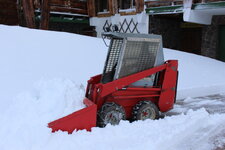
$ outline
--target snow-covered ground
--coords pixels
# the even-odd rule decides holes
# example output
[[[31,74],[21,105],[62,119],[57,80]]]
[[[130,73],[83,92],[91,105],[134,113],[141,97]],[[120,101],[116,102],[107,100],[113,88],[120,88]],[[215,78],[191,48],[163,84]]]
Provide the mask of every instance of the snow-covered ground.
[[[130,123],[126,121],[121,122],[119,126],[113,126],[109,125],[105,128],[93,128],[93,132],[80,131],[71,135],[61,132],[52,134],[50,129],[47,127],[47,123],[57,118],[84,107],[82,103],[87,79],[91,76],[101,73],[103,68],[107,49],[101,39],[65,33],[34,30],[18,27],[12,27],[0,25],[0,100],[0,150],[29,150],[44,149],[48,150],[55,149],[99,149],[122,149],[137,150],[141,149],[164,150],[209,150],[224,147],[225,141],[225,115],[224,110],[225,102],[223,98],[225,91],[225,63],[213,59],[168,49],[164,49],[166,59],[179,59],[179,74],[178,99],[183,99],[178,101],[173,110],[163,119],[153,121],[149,120]],[[191,98],[202,96],[211,95],[217,93],[217,97]]]
[[[178,59],[179,61],[179,70],[178,91],[178,99],[181,99],[189,97],[196,97],[200,96],[211,95],[217,93],[224,93],[225,91],[225,77],[224,79],[225,71],[225,63],[220,61],[197,55],[183,52],[165,49],[164,52],[166,60],[167,59]]]

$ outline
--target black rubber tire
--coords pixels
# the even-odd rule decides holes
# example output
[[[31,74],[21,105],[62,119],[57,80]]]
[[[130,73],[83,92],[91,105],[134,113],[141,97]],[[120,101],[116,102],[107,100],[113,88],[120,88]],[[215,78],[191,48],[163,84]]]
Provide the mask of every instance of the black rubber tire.
[[[126,116],[125,111],[123,107],[113,102],[108,102],[104,104],[103,105],[99,111],[98,112],[97,122],[97,126],[101,127],[105,127],[109,122],[111,125],[115,125],[119,124],[120,120],[125,120],[126,118]]]
[[[138,103],[133,107],[132,118],[133,121],[138,120],[143,120],[150,119],[154,120],[159,118],[160,117],[160,113],[158,108],[153,102],[149,101],[141,101]]]

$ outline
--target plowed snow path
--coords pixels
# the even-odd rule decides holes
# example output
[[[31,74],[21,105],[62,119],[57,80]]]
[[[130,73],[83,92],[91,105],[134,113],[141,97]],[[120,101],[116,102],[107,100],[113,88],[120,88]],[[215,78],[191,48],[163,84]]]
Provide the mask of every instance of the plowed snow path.
[[[74,106],[78,106],[81,101],[82,89],[80,86],[76,86],[73,82],[66,80],[54,80],[46,82],[43,81],[38,84],[33,92],[22,94],[14,100],[10,108],[4,113],[0,115],[0,120],[1,124],[0,131],[0,150],[56,150],[54,149],[61,150],[91,150],[89,149],[98,150],[205,150],[224,149],[225,137],[224,139],[225,127],[224,99],[222,95],[200,98],[189,98],[177,102],[173,111],[169,112],[171,116],[167,116],[163,119],[153,120],[138,121],[131,123],[127,121],[122,121],[119,125],[115,126],[108,125],[104,128],[93,128],[92,132],[82,131],[75,132],[70,135],[64,132],[57,132],[53,134],[47,126],[48,122],[53,120],[60,114],[67,113]]]
[[[166,116],[170,116],[179,115],[183,113],[187,113],[190,109],[195,110],[197,110],[203,108],[210,114],[214,115],[217,114],[225,114],[225,94],[219,94],[221,95],[216,94],[218,95],[214,95],[203,97],[193,98],[189,98],[182,100],[178,101],[175,106],[174,109],[167,113]],[[216,125],[212,128],[206,128],[204,134],[202,135],[203,137],[208,134],[209,135],[211,134],[217,130],[221,130],[221,133],[218,132],[218,135],[210,139],[212,140],[215,147],[212,149],[217,150],[225,150],[225,132],[224,128],[225,126],[225,122],[220,125]],[[210,130],[214,128],[215,129],[214,131]],[[198,122],[201,124],[203,124],[203,122]],[[194,142],[190,143],[193,144],[196,142]],[[197,147],[198,143],[196,143],[196,144]],[[193,137],[191,138],[194,138],[194,134]],[[204,140],[204,139],[205,138],[201,139]],[[202,144],[201,141],[200,144]]]
[[[213,95],[209,96],[194,98],[185,98],[187,99],[177,101],[173,110],[172,110],[165,115],[169,115],[168,116],[179,114],[182,113],[186,113],[189,109],[196,110],[201,108],[205,108],[208,113],[212,114],[217,113],[222,114],[220,113],[225,113],[225,94],[216,94],[218,95]]]

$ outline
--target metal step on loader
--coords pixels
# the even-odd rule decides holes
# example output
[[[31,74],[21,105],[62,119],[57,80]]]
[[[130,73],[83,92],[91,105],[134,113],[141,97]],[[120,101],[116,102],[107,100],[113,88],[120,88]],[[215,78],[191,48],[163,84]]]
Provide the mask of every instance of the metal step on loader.
[[[91,131],[91,127],[104,127],[108,124],[114,125],[119,124],[120,120],[128,120],[132,121],[150,119],[158,119],[160,114],[161,113],[166,112],[173,108],[173,106],[176,100],[176,95],[178,72],[178,60],[170,60],[164,61],[162,42],[162,39],[160,35],[143,34],[117,33],[104,33],[103,36],[111,39],[110,41],[108,53],[105,64],[104,69],[102,74],[91,77],[87,85],[85,97],[83,101],[86,107],[69,115],[49,123],[48,127],[52,128],[52,133],[59,130],[71,133],[75,130],[80,130],[84,129]]]

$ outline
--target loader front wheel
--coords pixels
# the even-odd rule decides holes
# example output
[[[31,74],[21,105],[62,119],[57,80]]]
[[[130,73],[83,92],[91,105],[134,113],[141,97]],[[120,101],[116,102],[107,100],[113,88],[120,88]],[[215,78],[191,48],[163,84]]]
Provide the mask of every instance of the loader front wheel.
[[[98,112],[97,125],[100,127],[104,127],[108,124],[110,123],[111,125],[115,125],[119,124],[120,120],[124,120],[126,119],[125,115],[125,111],[123,107],[113,102],[108,102],[104,104],[103,105],[99,111]]]
[[[158,107],[153,103],[150,101],[140,101],[140,102],[136,104],[133,108],[133,120],[143,120],[150,119],[154,120],[159,118],[159,116],[160,116]]]

